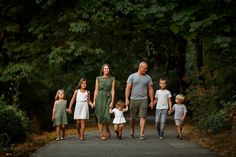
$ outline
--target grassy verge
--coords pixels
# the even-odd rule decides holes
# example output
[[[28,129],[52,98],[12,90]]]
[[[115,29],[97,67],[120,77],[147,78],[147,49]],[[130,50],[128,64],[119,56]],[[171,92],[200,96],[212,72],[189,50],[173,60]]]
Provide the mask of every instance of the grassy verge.
[[[216,152],[222,156],[227,157],[235,157],[236,155],[236,139],[235,135],[236,133],[231,130],[232,131],[225,131],[221,133],[217,134],[211,134],[207,136],[202,132],[198,131],[196,131],[192,125],[186,125],[184,128],[184,132],[185,136],[193,142],[197,143],[207,148],[212,150],[212,151]]]
[[[3,151],[5,152],[0,152],[0,156],[3,157],[7,157],[11,156],[18,157],[29,157],[31,153],[32,153],[44,145],[54,140],[55,140],[56,136],[55,130],[51,132],[43,132],[40,134],[33,134],[29,137],[28,137],[27,141],[21,144],[14,145],[10,145],[12,146]],[[75,135],[76,133],[76,129],[74,125],[73,127],[67,128],[66,131],[66,136]],[[86,127],[86,131],[90,131],[96,129],[97,129],[95,125],[91,125],[91,126]]]

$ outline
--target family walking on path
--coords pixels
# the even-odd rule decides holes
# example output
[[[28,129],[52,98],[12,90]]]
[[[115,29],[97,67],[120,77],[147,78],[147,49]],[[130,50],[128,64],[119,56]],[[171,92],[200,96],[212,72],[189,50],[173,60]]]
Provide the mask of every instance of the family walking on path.
[[[145,134],[147,111],[149,106],[152,110],[156,103],[155,126],[157,130],[157,134],[160,140],[164,138],[164,131],[167,115],[172,113],[172,110],[175,111],[175,119],[177,136],[179,139],[183,139],[182,134],[183,124],[187,110],[184,104],[184,96],[179,94],[176,98],[176,104],[172,107],[171,95],[170,91],[166,89],[167,83],[166,79],[160,78],[159,83],[160,89],[156,91],[154,100],[154,91],[152,78],[147,74],[148,66],[146,62],[141,62],[138,67],[138,71],[132,74],[128,77],[125,92],[125,103],[120,100],[116,103],[114,110],[113,108],[115,97],[115,77],[111,76],[111,68],[109,64],[104,64],[101,69],[100,76],[96,77],[94,96],[93,104],[90,98],[90,92],[87,88],[87,79],[81,79],[73,95],[68,109],[66,109],[66,100],[64,100],[64,90],[59,90],[56,95],[52,119],[57,127],[56,132],[57,136],[56,141],[64,139],[65,131],[65,125],[67,125],[67,116],[66,111],[72,114],[72,107],[75,102],[74,119],[76,120],[77,132],[77,136],[81,141],[85,141],[85,132],[86,120],[89,119],[89,104],[91,108],[95,108],[95,113],[99,132],[100,140],[105,140],[111,137],[111,132],[109,126],[111,119],[111,114],[114,113],[115,117],[113,121],[114,127],[114,132],[116,133],[117,139],[121,139],[123,127],[126,122],[123,112],[129,111],[130,115],[130,138],[135,138],[135,124],[137,119],[139,119],[139,136],[140,140],[145,140]],[[148,105],[148,98],[150,99],[150,103]],[[104,127],[106,133],[104,135]]]
[[[182,132],[187,110],[184,104],[184,95],[178,94],[175,98],[175,103],[172,107],[171,93],[167,88],[167,80],[163,78],[159,78],[159,89],[154,92],[153,82],[151,77],[147,73],[148,66],[146,62],[141,62],[138,67],[138,71],[128,76],[125,92],[125,101],[119,100],[115,102],[115,77],[111,75],[111,67],[107,64],[103,65],[100,72],[100,76],[96,77],[94,96],[92,103],[90,96],[90,92],[87,88],[87,79],[81,79],[70,101],[68,109],[66,109],[67,102],[65,99],[65,93],[63,89],[58,90],[55,97],[55,101],[52,114],[52,119],[56,128],[56,141],[45,146],[32,155],[33,157],[50,156],[64,157],[83,156],[111,157],[122,156],[126,157],[149,156],[155,157],[159,155],[163,157],[175,156],[188,157],[217,157],[218,155],[187,140],[183,140]],[[77,133],[76,137],[72,136],[65,137],[65,127],[68,123],[67,112],[72,114],[72,108],[75,103],[74,116],[76,123]],[[85,134],[86,122],[89,118],[89,104],[91,108],[95,108],[95,112],[99,134],[99,140],[97,140],[97,131],[90,131]],[[111,131],[109,127],[112,113],[114,116],[113,122],[115,137],[111,135]],[[129,110],[129,121],[130,127],[124,127],[126,122],[124,115]],[[148,107],[155,110],[155,117],[147,114]],[[134,128],[138,121],[139,129]],[[174,118],[169,117],[174,111]],[[141,140],[143,142],[136,142]]]

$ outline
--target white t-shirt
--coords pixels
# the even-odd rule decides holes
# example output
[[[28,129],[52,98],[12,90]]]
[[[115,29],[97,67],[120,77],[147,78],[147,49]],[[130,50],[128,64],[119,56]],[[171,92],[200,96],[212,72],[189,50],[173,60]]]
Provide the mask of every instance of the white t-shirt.
[[[156,110],[157,109],[168,109],[168,98],[172,97],[170,91],[166,89],[162,90],[157,90],[155,96],[155,97],[157,100]]]

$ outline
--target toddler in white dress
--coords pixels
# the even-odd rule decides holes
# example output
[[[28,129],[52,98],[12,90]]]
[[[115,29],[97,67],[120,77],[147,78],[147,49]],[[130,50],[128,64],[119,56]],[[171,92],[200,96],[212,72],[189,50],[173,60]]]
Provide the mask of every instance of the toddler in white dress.
[[[122,137],[122,132],[124,125],[125,122],[126,124],[125,116],[124,118],[123,112],[129,111],[128,110],[128,104],[124,109],[124,103],[120,100],[116,103],[116,107],[114,109],[110,108],[110,114],[114,113],[115,117],[113,121],[114,127],[114,131],[116,132],[117,138],[117,139],[121,139]]]

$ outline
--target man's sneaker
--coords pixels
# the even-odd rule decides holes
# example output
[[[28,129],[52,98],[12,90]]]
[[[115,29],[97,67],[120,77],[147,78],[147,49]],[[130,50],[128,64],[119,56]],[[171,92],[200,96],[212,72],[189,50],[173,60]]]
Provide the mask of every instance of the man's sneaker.
[[[160,135],[159,140],[162,140],[164,138],[161,136]]]
[[[140,140],[144,140],[144,138],[145,140],[144,135],[140,135]]]

